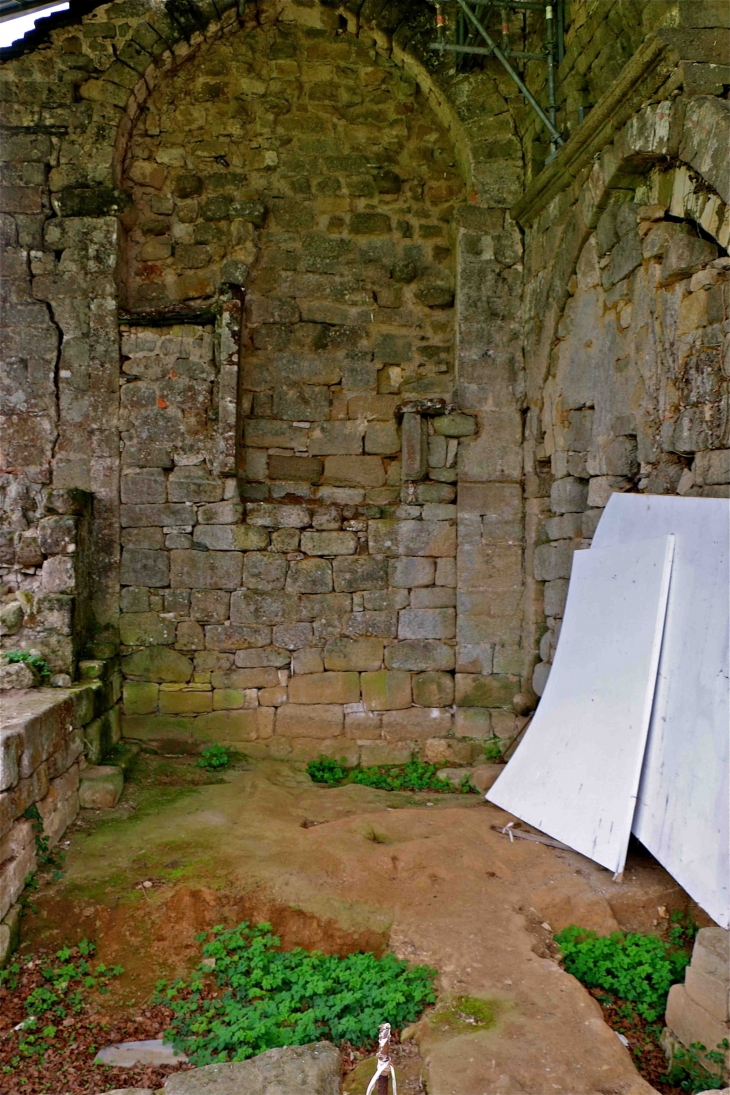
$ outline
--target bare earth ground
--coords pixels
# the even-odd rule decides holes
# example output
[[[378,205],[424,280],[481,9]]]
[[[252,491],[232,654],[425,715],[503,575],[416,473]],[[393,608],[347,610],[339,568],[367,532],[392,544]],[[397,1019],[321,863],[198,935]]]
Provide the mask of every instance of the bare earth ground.
[[[302,945],[332,952],[394,949],[399,956],[438,968],[439,1005],[413,1032],[420,1059],[407,1042],[401,1053],[404,1095],[418,1092],[421,1066],[429,1095],[649,1095],[654,1089],[639,1076],[626,1049],[603,1020],[599,1005],[553,958],[552,932],[573,923],[605,932],[619,928],[650,931],[671,908],[686,908],[687,897],[652,860],[633,857],[621,883],[579,855],[505,837],[490,828],[511,819],[476,796],[388,793],[356,785],[333,788],[314,786],[304,772],[283,762],[257,762],[226,772],[219,782],[204,783],[189,759],[169,760],[142,757],[117,810],[85,815],[70,833],[64,877],[35,898],[37,912],[25,918],[23,951],[91,938],[97,942],[99,959],[126,968],[104,1010],[144,1004],[158,979],[189,970],[199,959],[199,930],[246,919],[271,921],[287,946]],[[489,1029],[471,1029],[448,1013],[450,1001],[463,995],[492,1002],[498,1021]],[[363,1094],[371,1066],[360,1065],[343,1086],[350,1095]]]

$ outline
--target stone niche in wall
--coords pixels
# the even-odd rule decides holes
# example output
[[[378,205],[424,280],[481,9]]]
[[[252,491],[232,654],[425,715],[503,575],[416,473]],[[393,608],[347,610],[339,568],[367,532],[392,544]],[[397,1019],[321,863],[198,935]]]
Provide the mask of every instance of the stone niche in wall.
[[[125,215],[126,304],[135,317],[122,339],[122,582],[120,632],[123,648],[125,735],[197,748],[209,741],[244,743],[246,751],[307,758],[322,752],[368,763],[405,761],[414,753],[466,763],[481,751],[480,729],[454,737],[456,641],[456,470],[459,439],[474,432],[474,419],[454,407],[454,307],[453,208],[463,195],[452,146],[411,78],[363,41],[277,23],[207,45],[154,90],[131,136],[123,171],[132,202]]]

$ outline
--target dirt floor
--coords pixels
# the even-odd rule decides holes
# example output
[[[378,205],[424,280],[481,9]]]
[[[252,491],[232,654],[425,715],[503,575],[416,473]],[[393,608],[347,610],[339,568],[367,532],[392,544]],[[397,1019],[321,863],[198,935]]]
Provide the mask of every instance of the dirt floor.
[[[687,896],[649,856],[633,852],[621,883],[578,854],[504,836],[492,829],[512,819],[477,796],[388,793],[357,785],[329,788],[312,784],[305,772],[281,761],[244,763],[220,776],[207,776],[190,760],[142,756],[115,811],[84,813],[65,839],[63,878],[42,887],[24,921],[21,954],[93,938],[100,960],[125,967],[102,1005],[107,1028],[127,1029],[114,1015],[142,1013],[157,980],[187,971],[200,959],[196,934],[217,924],[232,925],[242,920],[271,921],[286,946],[299,945],[334,952],[393,949],[399,956],[439,969],[437,1008],[406,1034],[410,1037],[398,1051],[404,1095],[421,1093],[421,1071],[429,1095],[600,1095],[649,1095],[654,1089],[638,1075],[629,1053],[603,1019],[600,1006],[556,961],[552,933],[572,923],[604,933],[615,929],[656,930],[674,908],[687,909]],[[471,1022],[461,1003],[471,998],[488,1002],[495,1021],[482,1027]],[[368,1061],[347,1076],[343,1092],[363,1095],[372,1068]],[[135,1037],[156,1035],[149,1024]]]

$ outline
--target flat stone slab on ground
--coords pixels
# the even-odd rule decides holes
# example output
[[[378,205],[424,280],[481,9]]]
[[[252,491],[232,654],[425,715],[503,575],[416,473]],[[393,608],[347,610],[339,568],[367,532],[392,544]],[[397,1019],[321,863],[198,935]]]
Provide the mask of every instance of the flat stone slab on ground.
[[[163,1043],[162,1039],[154,1039],[119,1043],[115,1045],[104,1048],[98,1052],[93,1063],[119,1067],[130,1067],[140,1064],[163,1065],[184,1063],[189,1059],[183,1054],[176,1052],[171,1045]]]
[[[153,1089],[145,1088],[125,1088],[123,1089],[115,1089],[101,1093],[101,1095],[154,1095]]]
[[[164,1089],[165,1095],[254,1095],[324,1095],[340,1095],[340,1053],[330,1042],[320,1042],[301,1046],[270,1050],[247,1061],[213,1065],[174,1074],[167,1078]]]

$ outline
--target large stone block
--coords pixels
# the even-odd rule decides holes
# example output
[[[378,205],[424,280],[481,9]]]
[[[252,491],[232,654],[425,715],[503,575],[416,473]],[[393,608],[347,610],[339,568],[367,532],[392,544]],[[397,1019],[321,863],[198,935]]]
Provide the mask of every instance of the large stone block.
[[[330,593],[333,587],[332,565],[327,560],[320,558],[305,558],[291,563],[286,580],[286,590],[289,592],[309,594],[323,594]]]
[[[304,528],[311,523],[311,516],[309,510],[304,506],[298,505],[263,503],[249,503],[247,507],[247,522],[253,525],[276,528]]]
[[[402,477],[404,481],[418,481],[424,478],[427,469],[428,457],[428,436],[426,419],[417,412],[406,412],[403,416],[401,433],[402,439]]]
[[[360,752],[360,762],[363,767],[397,765],[402,765],[409,762],[414,752],[415,743],[409,741],[397,742],[368,742],[361,745]]]
[[[193,543],[202,544],[210,550],[219,551],[257,551],[267,548],[269,543],[269,534],[266,529],[250,525],[222,524],[200,524],[195,527],[193,533]]]
[[[363,701],[367,710],[380,711],[385,711],[409,708],[411,704],[411,680],[410,673],[401,671],[380,670],[373,672],[362,672],[361,681]]]
[[[410,599],[411,608],[433,608],[456,607],[456,590],[448,587],[431,586],[429,587],[412,589]]]
[[[714,260],[717,256],[717,245],[694,235],[677,234],[672,237],[664,254],[661,271],[661,284],[665,286],[669,285],[676,281],[687,278]]]
[[[204,691],[197,689],[190,689],[167,691],[163,686],[159,694],[159,706],[160,714],[197,714],[211,711],[213,704],[213,694],[212,690]]]
[[[176,631],[176,621],[156,612],[124,614],[119,617],[119,633],[122,644],[129,646],[146,646],[169,645],[175,643]]]
[[[184,550],[172,550],[170,554],[170,585],[174,588],[237,590],[241,585],[242,568],[244,556],[239,552],[227,552]]]
[[[124,585],[153,587],[164,587],[169,585],[170,577],[169,557],[168,552],[129,547],[124,547],[122,553],[122,558],[120,572],[120,583]]]
[[[385,655],[385,661],[387,668],[414,671],[444,671],[453,670],[455,665],[455,648],[444,643],[423,639],[412,639],[389,644],[386,648]]]
[[[226,651],[233,652],[266,646],[271,643],[271,627],[263,626],[260,622],[256,625],[244,626],[234,624],[215,624],[205,627],[206,649],[214,651]],[[265,596],[252,594],[250,596]]]
[[[274,666],[259,666],[261,667],[240,668],[223,671],[215,671],[211,673],[211,684],[214,689],[252,689],[278,686],[279,682],[278,671]]]
[[[294,675],[289,682],[289,701],[294,704],[347,704],[360,702],[360,680],[357,672],[324,672],[301,675]]]
[[[692,957],[692,966],[697,970],[719,980],[728,980],[730,968],[730,931],[717,927],[701,928],[695,940]]]
[[[342,618],[342,630],[345,635],[352,638],[367,637],[395,638],[397,630],[397,613],[385,610],[367,610],[350,613]]]
[[[411,707],[405,710],[383,712],[383,735],[387,741],[423,741],[436,737],[446,737],[451,733],[452,723],[451,711],[442,708]]]
[[[278,418],[295,422],[300,421],[320,421],[325,420],[329,417],[330,403],[330,393],[327,387],[304,384],[300,384],[294,387],[276,386],[274,393],[274,413]]]
[[[403,556],[453,556],[456,552],[456,527],[443,522],[378,519],[368,521],[368,534],[369,550],[371,554],[380,554],[392,557]]]
[[[492,543],[520,540],[523,533],[522,508],[522,489],[518,484],[508,483],[460,483],[458,490],[457,508],[459,516],[472,515],[481,517],[482,534],[485,540]]]
[[[328,594],[301,594],[300,599],[300,619],[305,620],[315,620],[319,622],[332,617],[340,619],[352,609],[352,599],[349,594],[339,593],[330,593]]]
[[[324,468],[323,460],[307,457],[273,455],[268,455],[268,476],[272,479],[292,480],[315,483],[321,479]]]
[[[275,735],[290,738],[306,737],[322,739],[334,737],[342,734],[344,718],[342,705],[320,704],[302,705],[289,703],[276,709]]]
[[[194,524],[196,519],[194,507],[190,504],[164,504],[136,504],[122,505],[120,511],[120,519],[122,527],[181,526],[186,526]]]
[[[478,674],[465,674],[457,673],[455,677],[456,699],[457,706],[464,707],[502,708],[511,706],[514,695],[519,691],[520,685],[519,678],[496,675],[485,676]]]
[[[287,571],[287,563],[286,558],[278,554],[262,552],[250,552],[244,556],[242,584],[246,589],[260,591],[275,591],[284,589]]]
[[[487,739],[493,736],[490,710],[486,708],[470,707],[459,707],[455,713],[454,733],[458,737]]]
[[[214,623],[225,622],[229,616],[230,595],[227,591],[213,590],[192,590],[190,598],[190,614],[193,620],[203,623]]]
[[[170,474],[167,485],[168,499],[171,503],[185,502],[217,503],[223,498],[223,483],[221,479],[211,475],[205,467],[201,465],[176,467]]]
[[[730,969],[726,971],[726,975],[720,979],[711,976],[707,973],[696,968],[691,964],[685,971],[685,988],[689,997],[721,1022],[726,1023],[730,1022]]]
[[[38,523],[38,541],[40,549],[45,555],[60,554],[66,552],[76,544],[77,534],[77,518],[70,516],[50,516],[41,519]]]
[[[413,700],[415,704],[425,707],[450,707],[454,699],[454,676],[447,672],[427,672],[413,676],[412,680]]]
[[[730,483],[730,449],[698,452],[695,457],[693,468],[694,477],[696,481],[708,485],[718,485]]]
[[[571,512],[581,512],[587,508],[588,500],[588,481],[568,476],[557,480],[552,484],[550,499],[553,512],[559,514]]]
[[[152,713],[157,710],[159,686],[155,683],[141,682],[126,680],[123,686],[123,706],[125,715],[139,715]]]
[[[456,614],[454,608],[442,608],[440,609],[405,609],[400,612],[398,626],[398,639],[447,639],[455,637],[456,631]]]
[[[233,501],[224,501],[200,506],[197,511],[197,519],[202,524],[224,525],[229,524],[236,524],[243,519],[243,504]],[[266,546],[260,543],[257,547]]]
[[[113,765],[89,765],[83,771],[79,782],[78,795],[79,806],[84,809],[111,809],[116,805],[122,793],[124,784],[124,774],[120,767]]]
[[[147,649],[138,651],[122,659],[122,671],[126,677],[141,681],[172,682],[187,682],[193,674],[193,663],[186,657],[176,651],[163,646],[154,646]]]
[[[538,546],[534,553],[534,575],[537,581],[552,581],[556,579],[566,579],[570,577],[573,555],[575,548],[573,541],[569,540],[561,540]]]
[[[136,468],[123,471],[121,478],[121,502],[130,504],[143,503],[163,503],[167,500],[165,475],[162,468]]]
[[[390,561],[388,565],[388,584],[394,587],[399,588],[427,587],[433,584],[435,576],[435,560],[430,558],[406,557]]]
[[[41,585],[45,593],[66,593],[70,594],[76,592],[76,575],[74,558],[61,555],[47,557],[41,568]]]
[[[381,668],[383,657],[383,641],[376,638],[351,639],[345,638],[336,638],[330,640],[326,645],[324,655],[324,665],[326,669],[334,671],[375,671]]]
[[[304,531],[301,537],[301,550],[309,555],[322,556],[335,556],[352,555],[357,551],[357,538],[354,533],[347,531]]]
[[[268,449],[273,448],[295,449],[300,448],[306,439],[306,435],[303,429],[294,425],[290,422],[279,421],[267,418],[248,418],[245,423],[244,432],[246,446]]]
[[[376,590],[385,590],[388,585],[388,577],[387,564],[384,558],[371,555],[364,555],[351,557],[342,557],[334,560],[333,567],[334,587],[337,591],[348,592]]]
[[[366,455],[356,456],[345,455],[341,456],[325,456],[324,482],[335,486],[372,488],[384,486],[386,480],[385,470],[381,457],[376,455]]]
[[[256,624],[273,625],[299,620],[300,606],[299,596],[292,593],[276,592],[238,591],[232,594],[230,611],[232,624]]]
[[[698,1041],[709,1050],[713,1050],[728,1038],[728,1025],[717,1018],[690,997],[683,984],[674,984],[670,989],[667,1001],[665,1020],[668,1027],[684,1046],[689,1047]]]
[[[363,436],[365,432],[365,423],[358,421],[332,421],[319,423],[311,429],[309,437],[309,451],[314,456],[347,455],[355,455],[361,453],[363,448]]]

